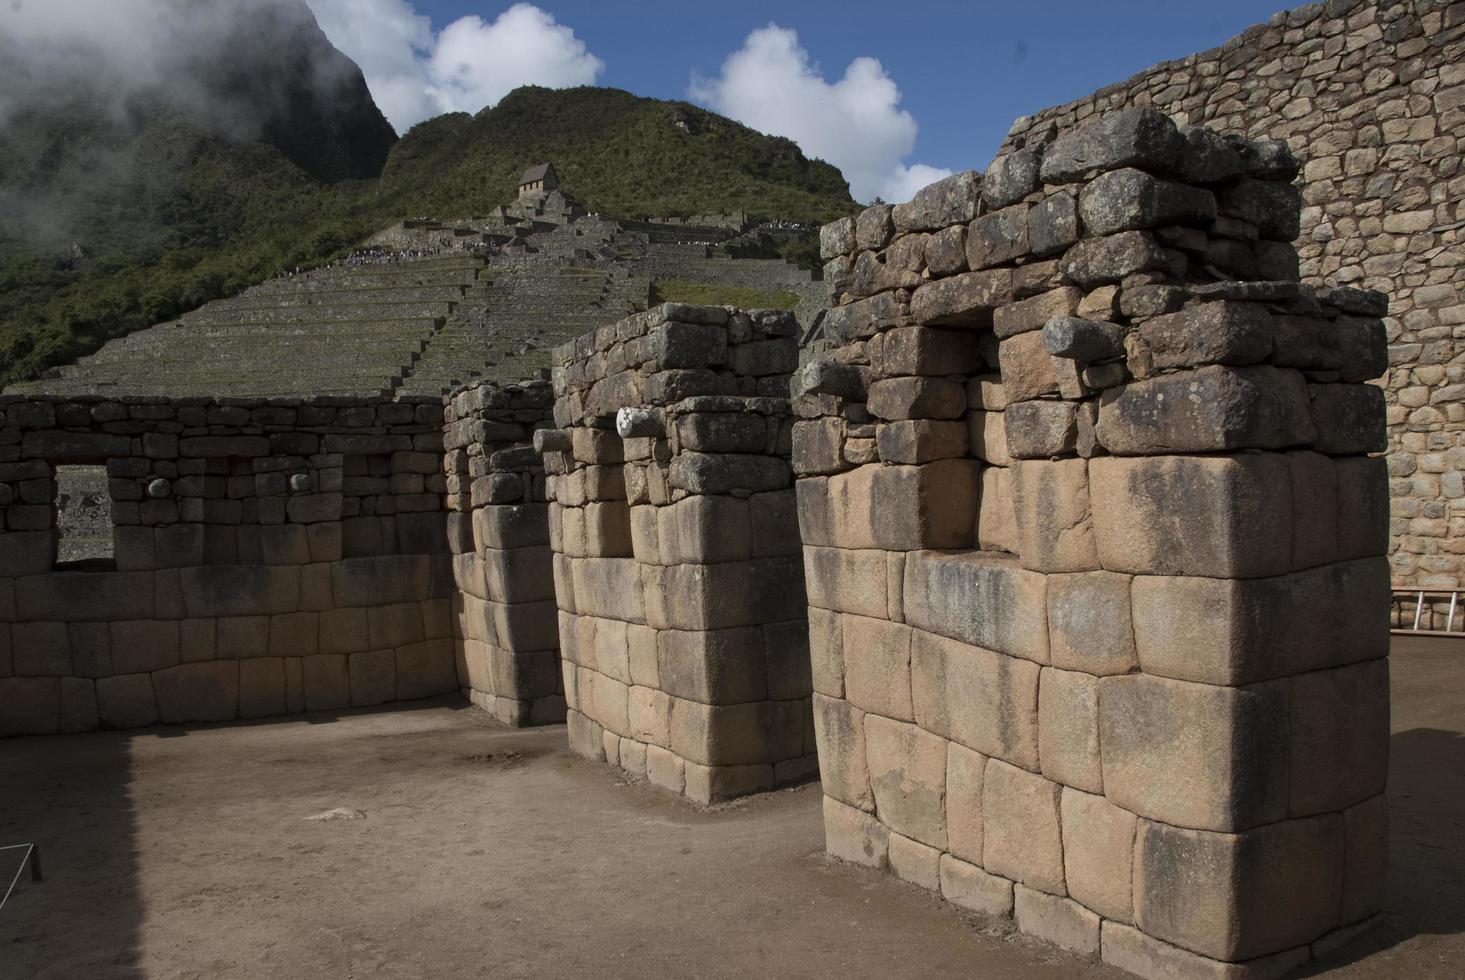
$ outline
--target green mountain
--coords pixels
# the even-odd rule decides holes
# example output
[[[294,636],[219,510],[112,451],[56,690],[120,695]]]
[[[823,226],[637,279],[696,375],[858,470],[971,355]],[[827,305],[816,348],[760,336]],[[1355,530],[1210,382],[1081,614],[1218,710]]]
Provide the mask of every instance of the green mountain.
[[[856,209],[838,169],[806,158],[791,141],[764,135],[686,103],[657,101],[610,89],[519,89],[475,116],[454,113],[420,124],[399,141],[381,116],[356,66],[329,44],[302,3],[281,0],[248,24],[249,44],[200,45],[184,69],[193,85],[136,90],[111,101],[82,86],[23,105],[0,124],[0,284],[0,385],[92,351],[107,340],[166,319],[294,267],[322,263],[394,220],[421,215],[463,217],[513,199],[519,175],[528,164],[552,159],[565,189],[593,210],[624,218],[742,210],[796,221],[821,222]],[[0,41],[0,87],[23,60]],[[228,0],[192,0],[181,9],[228,7]]]

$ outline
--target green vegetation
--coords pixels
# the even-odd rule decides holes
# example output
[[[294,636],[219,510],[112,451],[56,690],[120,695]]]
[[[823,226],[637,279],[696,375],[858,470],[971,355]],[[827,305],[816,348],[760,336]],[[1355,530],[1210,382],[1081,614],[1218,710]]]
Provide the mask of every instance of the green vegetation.
[[[695,282],[676,279],[665,279],[654,283],[651,290],[651,305],[669,302],[675,302],[702,305],[725,305],[748,309],[766,309],[793,310],[799,304],[799,296],[786,290],[771,291],[741,286]]]
[[[96,349],[107,340],[169,318],[289,269],[327,262],[381,227],[410,216],[470,216],[512,199],[525,166],[552,159],[566,189],[593,210],[623,218],[740,211],[818,224],[857,209],[837,168],[805,158],[789,140],[769,137],[688,104],[640,98],[619,90],[524,88],[477,115],[451,114],[417,125],[393,147],[381,178],[322,183],[301,169],[298,145],[289,158],[271,143],[222,135],[158,105],[135,100],[125,120],[103,115],[79,100],[69,107],[13,116],[0,137],[0,297],[0,384],[27,377]],[[807,262],[806,243],[779,243],[778,252]]]

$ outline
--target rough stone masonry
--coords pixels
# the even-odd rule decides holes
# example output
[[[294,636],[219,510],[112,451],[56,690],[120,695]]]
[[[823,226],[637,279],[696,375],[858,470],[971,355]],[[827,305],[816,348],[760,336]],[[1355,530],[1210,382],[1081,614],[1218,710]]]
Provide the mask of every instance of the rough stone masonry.
[[[1465,174],[1460,167],[1465,110],[1465,4],[1456,0],[1330,0],[1283,12],[1212,50],[1161,64],[1087,97],[1017,119],[1003,149],[1041,148],[1059,134],[1107,113],[1133,106],[1154,106],[1181,123],[1287,140],[1304,163],[1300,177],[1302,211],[1294,235],[1302,280],[1365,286],[1388,294],[1389,369],[1379,379],[1388,401],[1392,577],[1401,586],[1465,587],[1465,354],[1460,345],[1465,326]],[[1254,241],[1234,239],[1225,247],[1243,261]],[[1443,601],[1435,625],[1444,627],[1447,601]]]
[[[1387,369],[1384,295],[1297,282],[1298,164],[1286,144],[1176,126],[1164,113],[1144,107],[1104,115],[1045,144],[999,155],[985,174],[962,172],[922,190],[910,203],[876,206],[822,229],[828,276],[844,290],[825,325],[836,347],[795,375],[793,452],[807,591],[815,719],[829,853],[885,869],[977,911],[1014,915],[1019,928],[1146,976],[1277,977],[1370,922],[1383,901],[1388,713],[1388,524],[1383,392],[1369,382]]]
[[[550,484],[550,527],[570,744],[577,751],[704,803],[806,779],[816,770],[804,592],[790,458],[789,376],[797,361],[797,322],[792,314],[668,304],[614,323],[555,350],[555,430],[536,433]]]

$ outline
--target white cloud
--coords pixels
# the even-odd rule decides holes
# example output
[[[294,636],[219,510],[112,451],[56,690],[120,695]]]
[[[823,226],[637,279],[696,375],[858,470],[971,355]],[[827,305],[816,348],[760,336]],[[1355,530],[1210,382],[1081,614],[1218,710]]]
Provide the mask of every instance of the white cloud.
[[[410,0],[308,0],[330,41],[358,63],[380,108],[400,133],[430,116],[452,111],[475,112],[495,103],[516,86],[531,84],[555,87],[593,84],[606,67],[603,61],[590,52],[570,27],[557,23],[553,15],[529,3],[515,3],[490,23],[475,15],[463,16],[435,33],[428,18],[417,13]]]
[[[899,108],[900,90],[876,58],[854,58],[838,81],[828,83],[800,45],[795,31],[772,24],[750,32],[742,48],[728,56],[718,77],[710,79],[694,77],[689,89],[690,98],[760,131],[794,139],[805,152],[837,165],[850,183],[852,195],[863,202],[878,196],[894,201],[907,200],[915,190],[952,172],[946,169],[903,162],[914,150],[918,126],[909,112]]]

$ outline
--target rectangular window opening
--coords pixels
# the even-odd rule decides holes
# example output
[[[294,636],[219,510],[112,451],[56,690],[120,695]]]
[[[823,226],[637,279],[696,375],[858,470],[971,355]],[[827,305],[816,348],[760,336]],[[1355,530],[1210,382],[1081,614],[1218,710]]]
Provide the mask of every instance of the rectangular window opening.
[[[60,465],[55,467],[55,516],[57,536],[57,568],[91,570],[108,570],[115,567],[113,529],[107,467],[100,464]]]

